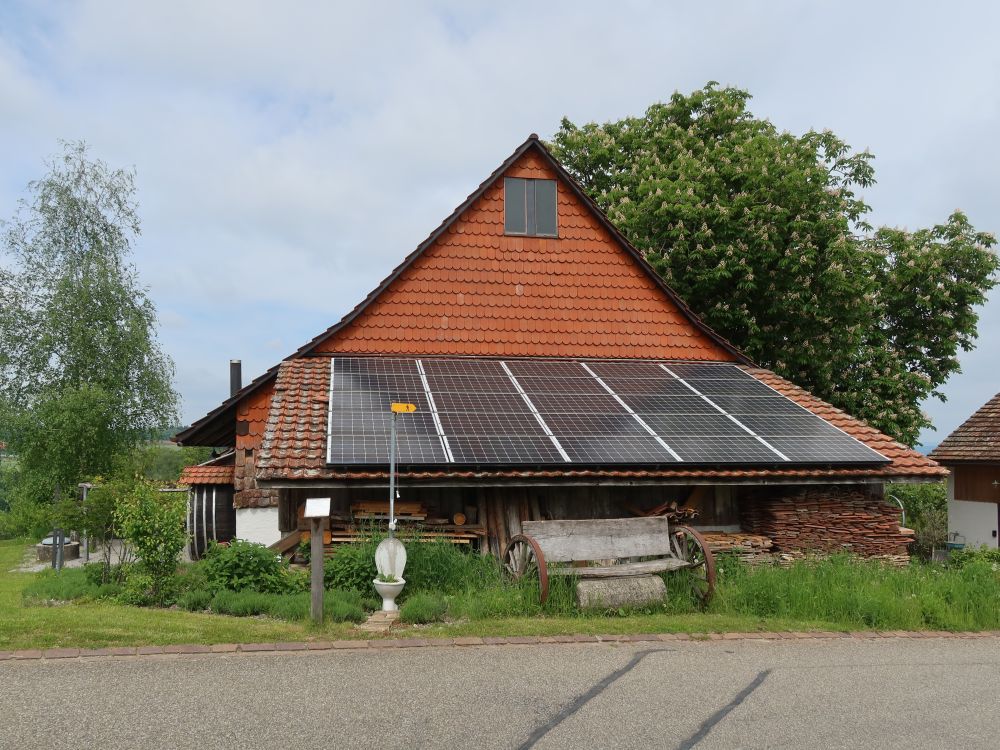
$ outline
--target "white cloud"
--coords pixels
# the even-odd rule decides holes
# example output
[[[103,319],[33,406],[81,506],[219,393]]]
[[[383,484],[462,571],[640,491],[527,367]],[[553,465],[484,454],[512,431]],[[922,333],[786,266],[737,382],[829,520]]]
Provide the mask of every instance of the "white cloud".
[[[0,11],[0,214],[10,214],[16,198],[62,138],[85,138],[109,164],[137,166],[144,229],[135,258],[162,314],[164,344],[176,360],[187,420],[199,417],[226,394],[226,359],[242,356],[249,378],[330,325],[357,302],[435,227],[531,131],[550,136],[563,114],[578,121],[640,114],[651,102],[715,79],[751,89],[754,109],[784,128],[830,127],[856,146],[874,150],[880,184],[869,192],[879,222],[916,226],[938,222],[959,205],[984,229],[994,222],[1000,155],[991,145],[1000,124],[1000,57],[992,38],[1000,16],[994,7],[908,4],[906,12],[867,3],[839,4],[835,12],[804,2],[707,4],[681,7],[652,3],[438,3],[212,2],[94,2],[6,4]],[[956,384],[972,383],[975,360],[1000,345],[1000,334],[985,316],[983,345]],[[978,379],[971,389],[984,402],[992,385]],[[952,412],[935,412],[944,425]]]

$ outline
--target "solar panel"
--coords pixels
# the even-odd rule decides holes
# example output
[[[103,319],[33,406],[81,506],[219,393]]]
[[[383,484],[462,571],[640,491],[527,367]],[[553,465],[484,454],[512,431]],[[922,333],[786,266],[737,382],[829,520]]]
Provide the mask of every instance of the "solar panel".
[[[601,377],[605,384],[621,396],[657,395],[662,396],[683,396],[688,397],[692,396],[692,391],[679,381],[669,377],[661,369],[659,378],[641,378],[631,379],[620,377]]]
[[[461,375],[447,376],[428,373],[427,380],[432,393],[467,393],[471,392],[516,394],[518,393],[510,378],[504,375],[499,376],[487,375]]]
[[[337,357],[331,360],[328,462],[332,464],[387,464],[391,421],[389,405],[397,400],[416,404],[417,412],[397,417],[400,464],[530,465],[575,464],[592,465],[615,464],[650,465],[687,463],[701,465],[879,464],[887,459],[732,364],[636,360],[446,359]]]
[[[334,435],[330,443],[328,464],[384,464],[389,462],[389,433],[377,434]],[[447,463],[447,458],[440,439],[436,436],[427,436],[399,434],[397,438],[398,461],[402,464],[438,464]]]
[[[631,464],[642,463],[660,464],[676,462],[676,458],[655,439],[648,435],[590,436],[579,435],[575,436],[559,436],[559,441],[573,462],[588,464],[617,463]]]
[[[503,435],[460,435],[449,438],[449,443],[456,463],[483,464],[532,464],[561,463],[565,462],[562,456],[549,438],[545,436]]]
[[[616,436],[623,435],[648,435],[647,431],[627,412],[622,411],[619,413],[563,414],[543,413],[544,420],[552,432],[557,436],[570,435],[579,435],[583,436],[594,435]]]

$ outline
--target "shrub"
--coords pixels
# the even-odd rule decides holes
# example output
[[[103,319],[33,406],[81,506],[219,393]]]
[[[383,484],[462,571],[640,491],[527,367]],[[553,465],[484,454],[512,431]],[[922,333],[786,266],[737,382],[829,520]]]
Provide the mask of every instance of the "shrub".
[[[961,549],[952,550],[949,554],[948,561],[949,565],[956,568],[963,568],[971,563],[982,562],[988,563],[995,566],[1000,566],[1000,549],[990,548],[983,546],[977,549],[968,547]]]
[[[122,483],[115,510],[115,517],[122,535],[137,556],[136,571],[130,571],[125,588],[137,601],[145,600],[149,603],[166,603],[174,590],[173,577],[177,568],[179,556],[187,540],[184,522],[188,503],[182,493],[160,493],[150,482],[136,478],[130,483]],[[146,592],[141,592],[141,586],[147,586]]]
[[[311,542],[308,540],[303,540],[296,546],[296,553],[303,563],[307,564],[311,562]]]
[[[406,600],[400,608],[400,618],[403,622],[413,624],[423,624],[442,621],[447,610],[447,602],[443,596],[431,593],[417,593]]]
[[[202,589],[185,591],[178,599],[178,605],[182,608],[189,611],[203,611],[209,608],[213,598],[213,592]]]
[[[122,593],[124,589],[123,583],[113,582],[104,583],[97,586],[94,598],[101,599],[120,599]]]
[[[159,587],[152,575],[144,568],[137,565],[131,565],[126,572],[124,584],[118,598],[121,603],[136,606],[147,606],[166,603],[169,597],[166,581],[161,581]]]
[[[202,564],[209,588],[236,591],[251,590],[263,593],[279,593],[287,591],[294,582],[290,582],[286,576],[287,566],[278,555],[263,545],[236,539],[227,546],[211,544]]]
[[[341,545],[324,563],[324,586],[328,589],[353,590],[359,592],[369,592],[372,588],[372,582],[377,574],[374,558],[376,544],[369,541],[357,544]],[[409,573],[408,567],[404,577]]]
[[[311,573],[309,569],[297,569],[287,568],[285,572],[285,589],[286,593],[294,593],[309,592],[311,585]]]
[[[33,499],[16,494],[11,490],[12,497],[8,497],[6,501],[9,506],[5,511],[0,512],[0,539],[15,538],[28,538],[38,540],[50,532],[53,526],[54,514],[53,507],[50,503],[40,502]]]
[[[360,603],[349,599],[339,598],[333,598],[331,599],[324,599],[324,618],[329,621],[334,622],[353,622],[358,623],[363,622],[366,618],[365,613]]]
[[[267,611],[270,617],[290,621],[308,620],[311,614],[311,600],[309,595],[297,594],[288,594],[286,595],[273,595]]]
[[[201,562],[181,564],[176,575],[176,581],[177,591],[181,593],[197,590],[204,590],[213,592],[214,594],[218,587],[212,585],[208,577],[205,564]]]
[[[906,517],[906,525],[915,531],[915,540],[911,547],[911,553],[924,559],[930,559],[934,550],[943,548],[947,538],[948,529],[947,498],[946,484],[942,483],[931,484],[893,485],[888,489],[887,494],[890,498],[897,498],[904,506]]]
[[[210,607],[213,612],[241,617],[257,615],[266,613],[270,602],[269,595],[250,590],[236,591],[225,589],[220,591],[211,599]]]
[[[309,619],[311,605],[310,596],[304,593],[290,594],[267,594],[248,590],[240,591],[221,590],[212,598],[209,605],[214,613],[241,617],[246,616],[264,615],[291,621]],[[352,592],[331,591],[326,593],[324,600],[324,617],[331,622],[362,622],[365,618],[360,596]]]

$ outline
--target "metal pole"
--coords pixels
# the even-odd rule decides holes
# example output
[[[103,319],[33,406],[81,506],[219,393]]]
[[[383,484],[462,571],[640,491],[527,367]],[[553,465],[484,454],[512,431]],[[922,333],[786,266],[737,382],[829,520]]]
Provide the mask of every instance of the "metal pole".
[[[60,528],[56,530],[56,539],[54,540],[56,544],[56,568],[57,572],[61,572],[63,566],[64,552],[64,530]]]
[[[323,571],[324,554],[323,537],[323,518],[310,518],[311,530],[310,548],[311,558],[311,618],[317,624],[321,624],[323,619],[323,594],[324,588]]]
[[[906,525],[906,513],[905,508],[902,502],[894,495],[890,495],[886,496],[897,503],[901,510],[901,525],[905,527]]]
[[[389,538],[394,537],[394,533],[396,526],[394,512],[395,490],[396,443],[396,420],[397,414],[393,410],[391,424],[390,453],[389,503]]]
[[[56,569],[57,565],[57,528],[53,527],[50,537],[51,541],[51,552],[50,561],[52,569]]]
[[[90,554],[90,543],[89,530],[84,527],[83,536],[84,563],[88,563]],[[82,486],[82,501],[85,513],[90,485],[85,483]]]

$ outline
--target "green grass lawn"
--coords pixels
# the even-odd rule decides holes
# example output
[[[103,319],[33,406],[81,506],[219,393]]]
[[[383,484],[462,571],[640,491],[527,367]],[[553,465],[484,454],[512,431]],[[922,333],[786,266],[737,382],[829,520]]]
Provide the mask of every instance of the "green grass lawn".
[[[22,604],[22,591],[36,574],[7,572],[19,565],[25,553],[26,543],[18,541],[0,541],[0,650],[64,647],[96,648],[110,646],[161,645],[185,643],[208,644],[234,642],[258,642],[323,640],[370,637],[354,630],[350,624],[328,624],[321,627],[262,618],[241,618],[171,609],[141,608],[104,601],[78,602],[52,606]],[[555,617],[503,618],[414,627],[397,631],[425,637],[539,635],[747,631],[767,629],[835,629],[833,624],[820,622],[809,623],[714,614],[669,615],[656,614],[624,617]]]
[[[23,606],[21,592],[35,574],[8,572],[22,561],[25,547],[24,542],[0,541],[0,650],[61,647],[95,648],[109,646],[158,645],[186,643],[207,644],[233,642],[264,642],[347,638],[351,627],[341,624],[317,628],[308,625],[261,618],[240,618],[188,612],[182,610],[133,607],[104,601],[65,604],[57,606]]]
[[[817,565],[753,570],[740,568],[723,575],[710,612],[689,611],[638,613],[616,616],[582,614],[567,605],[546,612],[539,609],[526,609],[517,592],[501,587],[466,590],[448,597],[452,621],[398,629],[398,635],[426,637],[670,633],[692,633],[819,630],[828,631],[938,629],[965,630],[1000,629],[1000,573],[982,565],[960,571],[920,565],[900,570],[843,558]],[[82,601],[51,606],[23,603],[22,592],[37,574],[7,572],[19,564],[27,550],[24,542],[0,541],[0,650],[60,647],[85,647],[325,640],[371,637],[347,623],[329,623],[317,628],[306,622],[188,612],[180,609],[141,608],[105,601]]]

